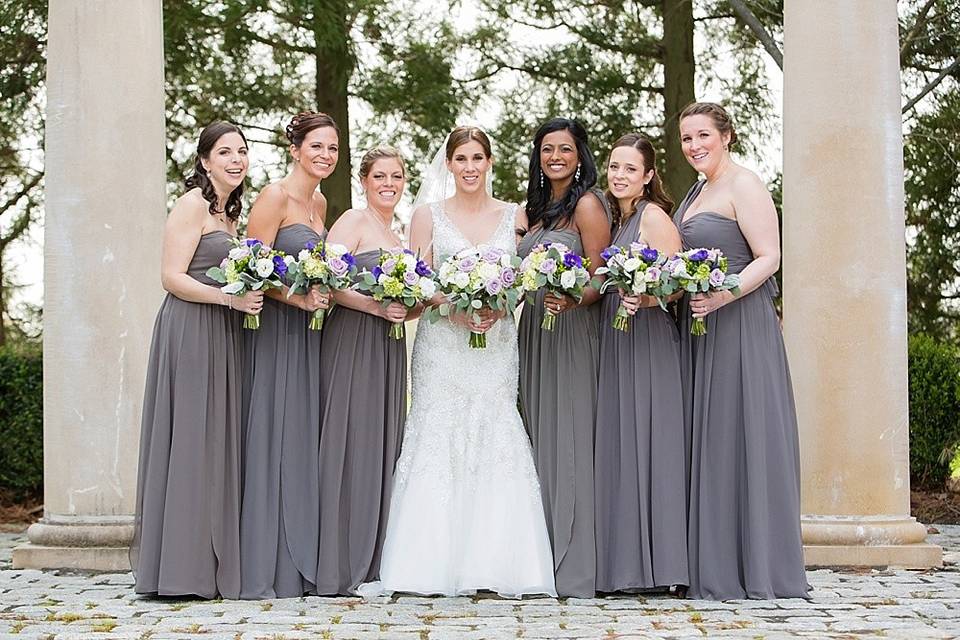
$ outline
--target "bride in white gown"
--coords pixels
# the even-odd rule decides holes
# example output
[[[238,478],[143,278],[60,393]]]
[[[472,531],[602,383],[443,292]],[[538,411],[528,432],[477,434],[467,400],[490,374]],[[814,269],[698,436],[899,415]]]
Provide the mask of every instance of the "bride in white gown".
[[[360,586],[360,594],[403,592],[455,596],[488,589],[508,598],[537,593],[555,596],[552,556],[530,443],[517,409],[518,355],[516,327],[511,317],[500,320],[490,315],[474,326],[466,317],[419,323],[412,356],[412,400],[396,470],[381,565],[380,582]],[[517,206],[492,199],[488,189],[491,158],[489,138],[476,127],[459,127],[450,134],[425,188],[439,200],[416,208],[411,225],[411,246],[437,269],[445,258],[465,248],[485,243],[515,254],[515,219]],[[467,342],[470,329],[486,330],[487,349],[471,349]],[[453,197],[445,198],[444,185],[454,185]]]

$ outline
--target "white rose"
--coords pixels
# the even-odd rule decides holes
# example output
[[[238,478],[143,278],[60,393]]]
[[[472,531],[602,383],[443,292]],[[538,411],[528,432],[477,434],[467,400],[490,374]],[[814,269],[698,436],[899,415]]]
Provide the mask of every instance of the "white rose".
[[[265,278],[271,275],[274,269],[274,265],[271,259],[265,258],[261,258],[256,261],[255,270],[260,277]]]
[[[568,270],[561,274],[560,280],[561,286],[566,289],[570,289],[574,287],[576,283],[576,274],[573,270]]]
[[[306,261],[310,256],[310,251],[307,249],[302,249],[298,254],[298,260],[302,262],[302,261]]]
[[[421,290],[425,298],[431,298],[436,292],[436,287],[434,282],[430,279],[425,277],[420,279],[419,284]]]
[[[499,277],[500,269],[497,265],[488,263],[480,263],[478,270],[479,275],[483,281],[488,281]]]
[[[293,263],[295,262],[295,260],[293,256],[289,255],[285,255],[283,259],[286,265],[289,266]]]
[[[632,272],[636,270],[640,266],[641,262],[637,257],[631,257],[624,262],[623,266],[624,270],[628,272]]]
[[[237,261],[248,255],[249,252],[246,246],[241,246],[239,247],[234,247],[229,251],[228,256],[231,260]]]
[[[462,272],[457,272],[451,279],[452,283],[456,286],[460,288],[464,288],[468,286],[470,281],[469,274]]]
[[[500,258],[500,263],[502,267],[508,267],[512,265],[512,256],[508,253],[504,253]]]
[[[348,252],[347,247],[341,244],[335,243],[326,243],[326,249],[328,256],[337,257],[341,257]]]
[[[416,258],[412,255],[408,254],[403,254],[403,261],[409,270],[415,269],[417,262]]]

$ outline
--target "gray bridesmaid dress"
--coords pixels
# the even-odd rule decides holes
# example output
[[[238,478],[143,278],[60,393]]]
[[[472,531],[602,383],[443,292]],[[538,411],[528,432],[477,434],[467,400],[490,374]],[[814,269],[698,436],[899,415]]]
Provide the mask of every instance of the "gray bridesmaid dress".
[[[319,358],[321,399],[323,410],[319,457],[320,487],[320,516],[319,547],[315,593],[321,595],[354,594],[358,585],[378,579],[392,487],[394,468],[398,457],[406,411],[406,342],[388,337],[390,323],[383,318],[337,305],[329,314],[324,326],[324,341]],[[378,264],[379,249],[360,253],[355,256],[358,270],[371,270]]]
[[[601,302],[599,386],[595,444],[596,541],[597,551],[597,590],[602,592],[629,591],[688,584],[686,533],[686,493],[683,401],[680,365],[680,340],[674,318],[658,306],[639,309],[631,319],[628,333],[614,329],[611,324],[621,301],[616,289],[606,292]],[[614,244],[626,248],[638,238],[640,222],[648,201],[642,201],[634,214],[615,233]]]
[[[800,525],[800,487],[798,429],[792,386],[779,322],[772,301],[778,290],[772,277],[760,287],[706,316],[707,336],[691,336],[689,302],[685,297],[680,304],[681,367],[684,385],[689,475],[689,530],[690,597],[717,600],[751,598],[810,597],[804,569]],[[701,212],[684,221],[684,214],[706,182],[695,183],[673,216],[686,248],[718,248],[728,257],[730,273],[737,273],[753,260],[752,252],[736,221],[710,211]]]
[[[162,304],[155,323],[149,357],[142,414],[135,526],[130,556],[137,593],[166,596],[188,596],[238,598],[240,590],[239,516],[240,510],[240,436],[241,314],[219,305],[188,302],[168,293]],[[221,286],[204,275],[209,268],[218,265],[231,248],[231,235],[221,230],[202,235],[186,273],[203,284]]]
[[[308,329],[311,313],[265,296],[259,331],[244,331],[247,359],[245,375],[248,392],[243,447],[243,484],[241,524],[242,599],[255,599],[302,596],[313,589],[316,561],[319,487],[317,457],[320,423],[320,387],[319,358],[322,332]],[[279,228],[273,247],[294,256],[310,242],[318,243],[321,237],[308,225],[298,223]]]
[[[596,559],[594,524],[594,429],[596,418],[599,340],[598,335],[599,304],[575,308],[557,316],[554,331],[542,330],[544,290],[528,295],[523,305],[518,328],[520,359],[519,396],[522,416],[533,447],[536,466],[540,481],[547,526],[553,549],[557,592],[560,596],[593,597],[595,593]],[[578,231],[567,229],[541,228],[527,232],[518,245],[518,255],[525,258],[536,245],[547,242],[560,242],[582,256],[583,248]]]

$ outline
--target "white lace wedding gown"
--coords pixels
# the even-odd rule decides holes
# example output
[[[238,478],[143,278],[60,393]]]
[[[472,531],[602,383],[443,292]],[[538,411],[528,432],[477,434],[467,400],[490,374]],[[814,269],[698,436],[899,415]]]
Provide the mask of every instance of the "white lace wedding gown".
[[[469,330],[443,319],[434,324],[420,321],[412,354],[412,400],[396,470],[380,572],[381,582],[362,585],[359,593],[367,595],[400,591],[424,594],[462,595],[485,589],[510,598],[532,593],[555,596],[552,556],[531,446],[517,409],[519,357],[515,324],[510,317],[495,324],[487,334],[487,349],[471,349],[468,345]],[[445,257],[471,246],[438,205],[432,205],[434,269]],[[507,206],[488,244],[514,253],[515,206]]]

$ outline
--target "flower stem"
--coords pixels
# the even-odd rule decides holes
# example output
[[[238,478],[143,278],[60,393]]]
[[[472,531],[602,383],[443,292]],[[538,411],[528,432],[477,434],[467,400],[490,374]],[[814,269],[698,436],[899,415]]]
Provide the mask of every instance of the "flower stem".
[[[703,318],[697,318],[693,320],[690,331],[692,335],[698,336],[702,336],[707,334],[707,330],[705,322]]]
[[[389,337],[394,339],[399,340],[404,338],[404,325],[401,321],[400,323],[393,323],[390,329],[389,333]]]
[[[249,314],[245,314],[244,319],[243,328],[253,330],[259,330],[260,326],[260,319],[259,314],[255,315]]]
[[[486,335],[483,333],[479,333],[471,332],[469,342],[469,347],[476,349],[486,349]]]
[[[621,304],[618,308],[611,324],[614,329],[624,332],[629,332],[629,316],[624,306]]]
[[[311,330],[321,330],[324,322],[326,310],[324,309],[317,309],[313,314],[310,321],[309,328]]]
[[[555,327],[556,321],[556,315],[548,310],[545,312],[541,326],[542,329],[548,331],[553,331]]]

